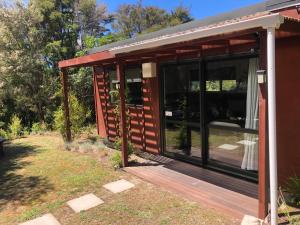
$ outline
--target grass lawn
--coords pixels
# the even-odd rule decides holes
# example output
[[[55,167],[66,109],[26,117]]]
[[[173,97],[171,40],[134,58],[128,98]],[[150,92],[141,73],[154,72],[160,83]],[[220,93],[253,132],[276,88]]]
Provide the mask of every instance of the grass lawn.
[[[162,225],[169,224],[192,225],[201,224],[216,225],[220,224],[229,225],[239,224],[234,219],[201,205],[186,200],[172,193],[143,181],[123,171],[115,171],[108,160],[103,160],[103,150],[97,153],[89,154],[83,154],[64,150],[62,139],[54,134],[39,136],[32,136],[12,141],[6,148],[6,158],[0,160],[0,225],[15,224],[28,220],[50,212],[59,220],[62,225],[68,224],[72,225],[87,224],[118,224],[122,225],[133,224],[145,224]],[[88,193],[93,193],[104,200],[104,204],[84,212],[76,214],[66,205],[67,201]],[[118,194],[112,194],[105,190],[102,185],[122,178],[126,179],[136,185],[134,189]]]

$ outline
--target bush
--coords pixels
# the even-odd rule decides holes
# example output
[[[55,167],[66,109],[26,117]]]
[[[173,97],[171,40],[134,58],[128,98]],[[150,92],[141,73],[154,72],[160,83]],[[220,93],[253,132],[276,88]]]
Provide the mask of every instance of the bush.
[[[114,148],[119,151],[117,151],[112,155],[111,159],[112,163],[115,168],[119,168],[122,167],[122,163],[121,150],[122,140],[121,138],[117,138],[113,144]],[[134,148],[132,143],[128,141],[128,157],[130,157],[134,152]]]
[[[12,138],[16,138],[21,136],[22,132],[22,128],[23,130],[21,123],[21,119],[15,115],[14,114],[9,125],[9,127],[10,133]]]
[[[91,112],[85,108],[82,104],[80,104],[77,98],[72,94],[70,94],[69,99],[70,116],[71,128],[72,138],[77,137],[81,132],[84,126],[84,124],[86,120],[86,118],[90,116]],[[64,111],[63,106],[60,106],[56,112],[55,110],[54,117],[54,128],[61,133],[64,138],[65,139],[66,139],[66,135],[65,137],[66,131],[64,117]]]
[[[297,175],[290,177],[287,182],[285,186],[284,191],[285,191],[289,194],[291,198],[291,202],[294,204],[299,205],[300,203],[300,179]]]
[[[45,123],[33,123],[32,127],[31,128],[31,132],[34,134],[41,134],[47,131],[47,127]]]
[[[111,156],[111,157],[110,159],[112,163],[114,168],[121,168],[122,166],[122,161],[121,152],[117,151]]]
[[[0,128],[0,137],[4,138],[5,139],[9,139],[9,135],[8,132],[7,132],[3,129]]]
[[[121,151],[122,140],[121,138],[117,138],[114,143],[114,148],[119,151]],[[128,155],[129,157],[132,153],[133,155],[134,149],[133,145],[129,140],[128,142],[127,146],[128,148]]]
[[[31,129],[28,127],[24,127],[23,130],[22,134],[25,136],[29,136],[30,134]]]

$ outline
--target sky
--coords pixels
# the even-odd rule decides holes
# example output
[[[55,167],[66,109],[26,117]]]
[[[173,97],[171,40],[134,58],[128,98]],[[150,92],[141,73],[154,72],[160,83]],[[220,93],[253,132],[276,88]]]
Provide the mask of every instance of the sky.
[[[263,1],[261,0],[143,0],[143,5],[148,5],[157,6],[163,8],[168,11],[172,9],[181,4],[189,8],[193,17],[196,19],[206,18],[204,17],[216,15],[223,12],[229,12],[229,11],[250,5]],[[98,3],[106,3],[109,12],[113,12],[117,9],[120,4],[129,3],[136,3],[138,0],[97,0]],[[22,0],[26,3],[30,0]]]
[[[212,16],[223,12],[227,12],[231,10],[261,2],[263,0],[143,0],[143,5],[148,5],[157,6],[165,9],[169,11],[177,6],[181,4],[189,8],[193,17],[196,19],[204,18],[208,16]],[[120,4],[127,3],[136,3],[137,0],[97,0],[98,3],[106,3],[109,12],[112,12],[116,10]]]

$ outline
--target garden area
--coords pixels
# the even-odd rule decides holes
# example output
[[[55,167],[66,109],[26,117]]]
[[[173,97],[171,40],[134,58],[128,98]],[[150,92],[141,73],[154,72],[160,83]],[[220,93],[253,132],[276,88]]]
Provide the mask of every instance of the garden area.
[[[236,220],[199,204],[184,199],[163,189],[143,181],[119,169],[115,169],[111,160],[114,150],[105,147],[99,139],[82,135],[81,140],[82,144],[73,144],[72,148],[65,145],[60,135],[52,132],[31,135],[10,141],[5,146],[5,157],[0,162],[0,224],[6,225],[11,224],[17,224],[40,216],[46,213],[52,213],[61,224],[192,224],[222,224],[227,225],[240,224]],[[89,210],[78,213],[74,213],[65,202],[88,193],[93,193],[101,198],[105,203]],[[120,179],[125,179],[135,184],[134,188],[126,192],[114,195],[101,187],[106,183]]]

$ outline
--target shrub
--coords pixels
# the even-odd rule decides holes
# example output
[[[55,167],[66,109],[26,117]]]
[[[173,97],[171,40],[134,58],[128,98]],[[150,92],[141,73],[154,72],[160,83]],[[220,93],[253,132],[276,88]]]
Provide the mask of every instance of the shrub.
[[[121,152],[117,151],[111,156],[111,157],[110,159],[114,168],[121,168],[122,166],[122,161]]]
[[[87,117],[89,117],[91,113],[90,111],[86,109],[83,105],[79,103],[78,99],[72,94],[70,94],[69,99],[70,118],[72,138],[78,136],[81,132]],[[64,116],[64,111],[63,106],[60,106],[56,112],[55,110],[54,117],[54,128],[60,132],[64,138],[65,140],[66,138],[65,133],[66,135]]]
[[[34,134],[41,134],[47,131],[47,127],[45,123],[33,123],[32,127],[31,128],[31,132]]]
[[[122,140],[121,138],[117,138],[114,143],[114,148],[119,151],[121,150]],[[128,155],[129,157],[132,153],[133,155],[134,149],[133,145],[129,140],[128,142],[127,146],[128,150]]]
[[[31,129],[28,127],[24,127],[23,130],[22,134],[25,136],[31,135],[30,134]]]
[[[296,176],[289,177],[284,189],[290,196],[291,198],[291,202],[298,205],[300,202],[300,179],[299,177],[295,175]]]
[[[9,135],[8,132],[7,132],[3,129],[0,128],[0,137],[4,138],[5,139],[9,139]]]
[[[112,163],[115,168],[119,168],[122,167],[122,163],[121,150],[122,140],[121,138],[117,138],[113,144],[114,148],[119,151],[117,151],[112,155],[111,159]],[[134,152],[134,148],[132,143],[128,141],[128,157],[130,157]]]
[[[22,132],[22,129],[21,120],[18,116],[14,115],[13,116],[9,125],[9,127],[10,133],[12,138],[16,138],[21,136]]]

